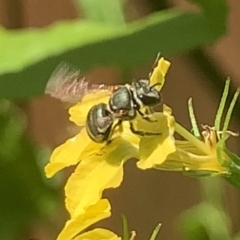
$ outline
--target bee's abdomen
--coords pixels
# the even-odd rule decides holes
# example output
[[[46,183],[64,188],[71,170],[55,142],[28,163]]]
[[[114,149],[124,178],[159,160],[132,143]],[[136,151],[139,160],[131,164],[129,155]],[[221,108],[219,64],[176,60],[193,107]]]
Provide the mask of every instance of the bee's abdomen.
[[[103,103],[99,103],[101,104],[94,105],[90,110],[88,113],[87,118],[86,126],[87,132],[90,138],[94,141],[100,143],[108,140],[110,136],[111,130],[113,123],[113,118],[111,113],[107,108],[107,104]]]

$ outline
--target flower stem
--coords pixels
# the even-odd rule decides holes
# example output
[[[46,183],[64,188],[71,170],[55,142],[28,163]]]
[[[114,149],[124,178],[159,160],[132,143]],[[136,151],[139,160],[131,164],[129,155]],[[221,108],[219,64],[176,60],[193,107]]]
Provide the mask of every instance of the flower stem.
[[[155,228],[150,238],[150,240],[155,240],[161,227],[161,224],[158,224]]]
[[[191,97],[188,101],[188,108],[190,119],[192,126],[194,136],[198,138],[199,140],[201,137],[197,123],[193,107],[192,99]]]
[[[186,129],[176,122],[175,125],[175,131],[187,140],[192,144],[195,146],[204,153],[208,155],[212,153],[210,151],[207,147],[204,142],[200,141],[199,139],[194,136],[188,131]]]
[[[223,92],[219,106],[217,112],[214,124],[214,126],[217,132],[220,131],[220,126],[222,117],[226,102],[228,96],[230,83],[230,79],[227,79],[225,83],[224,91]]]

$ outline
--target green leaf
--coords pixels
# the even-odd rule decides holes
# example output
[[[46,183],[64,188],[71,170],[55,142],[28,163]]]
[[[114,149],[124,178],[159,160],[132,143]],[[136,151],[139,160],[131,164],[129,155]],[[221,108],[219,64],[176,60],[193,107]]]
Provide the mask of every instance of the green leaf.
[[[206,6],[202,4],[204,11],[199,13],[192,13],[174,10],[174,9],[163,11],[149,16],[143,19],[130,23],[125,26],[119,25],[110,25],[87,21],[67,21],[58,23],[43,29],[29,29],[8,31],[2,28],[0,30],[0,97],[7,98],[25,98],[43,94],[46,83],[56,66],[62,61],[68,62],[80,68],[83,72],[97,66],[108,65],[129,68],[142,64],[155,57],[157,52],[161,51],[162,55],[167,55],[185,52],[191,49],[211,43],[224,32],[225,26],[225,16],[219,20],[214,18],[210,19],[218,22],[217,24],[222,26],[222,32],[217,36],[213,29],[209,28],[210,25],[204,12]],[[213,5],[214,0],[209,1]]]
[[[240,190],[240,157],[238,156],[234,153],[225,148],[225,152],[230,159],[230,163],[228,167],[229,167],[229,173],[225,175],[224,174],[224,178],[228,180],[233,186],[239,190]]]
[[[233,240],[240,240],[240,234],[239,233],[235,236],[234,236]]]
[[[180,230],[183,236],[182,238],[186,240],[194,240],[198,239],[205,240],[230,240],[229,221],[224,211],[207,202],[203,202],[197,206],[192,208],[184,213],[180,221],[181,225]]]
[[[78,7],[80,11],[83,10],[85,17],[90,20],[90,19],[94,21],[101,22],[118,25],[125,24],[125,22],[122,7],[122,1],[120,0],[114,0],[116,1],[108,0],[103,0],[99,1],[91,0],[75,0],[75,2]]]
[[[183,234],[182,239],[189,240],[231,240],[230,224],[230,220],[224,208],[223,199],[224,194],[225,194],[223,185],[219,178],[212,178],[200,181],[203,199],[204,199],[201,203],[184,212],[180,220],[180,230]]]
[[[19,239],[18,235],[28,228],[35,220],[48,215],[54,208],[54,190],[44,182],[42,172],[39,168],[39,161],[43,160],[26,137],[24,133],[26,124],[21,112],[8,101],[0,101],[0,147],[0,190],[1,194],[0,203],[0,239]]]
[[[190,0],[193,2],[199,5],[203,10],[207,20],[209,24],[209,26],[213,34],[217,37],[226,31],[226,26],[222,25],[224,21],[225,23],[228,12],[228,6],[227,1],[223,0]]]

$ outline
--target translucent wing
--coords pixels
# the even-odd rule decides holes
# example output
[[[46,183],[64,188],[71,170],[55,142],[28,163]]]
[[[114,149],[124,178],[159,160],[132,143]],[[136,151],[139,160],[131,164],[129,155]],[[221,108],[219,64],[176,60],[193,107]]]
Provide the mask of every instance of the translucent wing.
[[[101,96],[108,96],[112,93],[113,86],[107,86],[103,84],[92,84],[87,82],[85,78],[80,76],[80,70],[75,70],[69,67],[69,65],[65,63],[61,63],[56,69],[51,76],[48,82],[45,89],[45,93],[50,95],[55,98],[65,102],[71,102],[73,103],[80,102],[84,96],[90,94],[93,99],[98,99],[98,91]]]

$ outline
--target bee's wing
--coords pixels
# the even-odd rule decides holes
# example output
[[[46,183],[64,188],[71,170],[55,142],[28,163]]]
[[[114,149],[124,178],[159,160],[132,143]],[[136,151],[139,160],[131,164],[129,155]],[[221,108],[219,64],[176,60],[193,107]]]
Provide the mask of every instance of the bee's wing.
[[[69,67],[69,65],[65,63],[61,63],[56,69],[51,76],[46,86],[45,91],[46,94],[50,94],[53,97],[62,101],[67,102],[73,103],[80,102],[83,98],[87,97],[88,101],[94,100],[99,98],[98,93],[101,97],[110,95],[112,87],[101,84],[91,84],[87,82],[85,78],[80,76],[80,71]]]
[[[50,94],[53,98],[59,99],[66,102],[76,102],[81,100],[88,88],[88,84],[85,80],[85,78],[81,78],[80,76],[80,72],[77,70],[73,70],[65,63],[61,63],[56,69],[51,76],[46,86],[45,91],[46,94]]]

